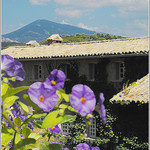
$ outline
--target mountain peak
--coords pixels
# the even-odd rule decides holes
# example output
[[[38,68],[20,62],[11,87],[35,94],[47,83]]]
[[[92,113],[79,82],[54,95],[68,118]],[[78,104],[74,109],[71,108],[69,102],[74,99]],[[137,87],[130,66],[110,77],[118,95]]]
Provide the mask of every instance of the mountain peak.
[[[25,43],[31,40],[36,40],[38,42],[42,41],[46,39],[53,34],[57,34],[62,35],[62,34],[69,35],[73,35],[78,33],[81,34],[88,34],[90,35],[96,33],[95,31],[92,31],[77,27],[71,25],[63,24],[58,23],[50,21],[43,19],[39,19],[35,21],[13,32],[3,35],[3,37],[8,38],[12,40],[13,40]]]

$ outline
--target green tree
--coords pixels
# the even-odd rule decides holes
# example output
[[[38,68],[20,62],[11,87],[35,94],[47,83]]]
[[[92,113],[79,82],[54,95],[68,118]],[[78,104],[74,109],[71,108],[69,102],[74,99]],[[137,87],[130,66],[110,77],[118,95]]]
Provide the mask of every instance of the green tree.
[[[106,40],[111,39],[111,38],[110,34],[106,34],[105,37]]]

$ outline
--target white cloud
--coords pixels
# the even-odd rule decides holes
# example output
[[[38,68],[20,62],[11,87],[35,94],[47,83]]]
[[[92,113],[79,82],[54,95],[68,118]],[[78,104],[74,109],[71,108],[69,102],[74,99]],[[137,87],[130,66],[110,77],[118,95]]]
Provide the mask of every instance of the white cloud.
[[[127,27],[130,29],[138,28],[144,30],[148,31],[148,24],[147,20],[135,20],[134,22],[127,24]]]
[[[120,15],[124,17],[127,15],[129,16],[130,15],[134,12],[132,11],[144,11],[148,9],[148,1],[150,0],[91,0],[93,1],[89,0],[81,0],[83,1],[79,0],[55,0],[56,3],[60,5],[71,7],[73,7],[75,10],[76,8],[81,9],[81,7],[83,12],[85,8],[86,9],[90,9],[88,10],[98,8],[105,6],[117,6],[119,11]]]
[[[62,20],[61,24],[63,24],[72,25],[72,24],[65,22],[67,21]]]
[[[82,11],[78,9],[73,9],[67,8],[65,9],[57,9],[55,10],[56,14],[60,16],[64,16],[72,18],[77,18],[81,16],[82,15]]]
[[[114,14],[110,15],[114,18],[117,16]]]
[[[99,29],[96,27],[88,27],[82,23],[80,23],[79,22],[78,27],[82,28],[93,31],[97,31]]]
[[[51,1],[49,0],[29,0],[30,3],[34,5],[45,5],[49,2]]]
[[[121,5],[124,6],[129,6],[127,7],[134,6],[136,9],[136,6],[138,6],[137,8],[143,9],[141,8],[145,7],[143,8],[147,7],[148,3],[148,0],[91,0],[93,1],[89,0],[83,0],[85,1],[77,0],[55,0],[56,3],[63,5],[77,6],[82,7],[96,8],[104,6],[108,6],[112,5],[117,6]]]
[[[20,23],[19,26],[20,28],[25,26],[27,24],[24,24]]]
[[[102,32],[112,34],[124,36],[129,37],[147,37],[148,35],[148,24],[147,20],[134,20],[134,21],[124,25],[124,26],[119,28],[117,27],[112,27],[114,28],[107,26],[109,25],[103,25],[99,26],[99,32]]]

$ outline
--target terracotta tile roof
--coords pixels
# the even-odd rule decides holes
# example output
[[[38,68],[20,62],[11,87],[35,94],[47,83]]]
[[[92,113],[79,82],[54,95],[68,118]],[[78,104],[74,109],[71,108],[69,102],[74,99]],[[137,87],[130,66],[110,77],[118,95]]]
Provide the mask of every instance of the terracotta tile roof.
[[[142,78],[131,84],[125,89],[117,94],[118,95],[112,96],[114,97],[109,100],[111,101],[117,101],[117,102],[119,101],[138,102],[148,103],[149,101],[149,74],[148,74]]]
[[[100,56],[102,57],[107,55],[107,56],[111,55],[116,56],[121,55],[132,54],[136,55],[141,54],[147,54],[149,51],[149,38],[134,38],[136,39],[132,39],[112,40],[107,40],[95,42],[78,43],[70,44],[56,44],[48,46],[28,47],[10,47],[1,51],[1,54],[8,54],[15,58],[20,59],[30,59],[47,58],[72,57],[70,58],[75,57],[92,56],[92,57],[96,56]]]

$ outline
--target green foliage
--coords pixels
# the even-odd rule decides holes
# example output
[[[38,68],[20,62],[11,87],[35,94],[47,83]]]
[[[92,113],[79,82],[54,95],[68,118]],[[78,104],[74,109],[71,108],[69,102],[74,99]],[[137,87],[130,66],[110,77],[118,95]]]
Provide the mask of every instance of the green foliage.
[[[26,138],[28,138],[29,134],[30,136],[31,130],[27,127],[23,127],[22,131],[22,135]]]
[[[62,118],[64,119],[60,122],[61,124],[66,123],[74,122],[76,118],[76,115],[72,116],[73,115],[66,115]]]
[[[28,116],[27,122],[29,122],[36,119],[43,117],[44,117],[48,114],[46,113],[43,113],[39,114],[35,114]]]
[[[113,35],[112,36],[109,34],[103,35],[105,34],[99,33],[95,33],[97,34],[89,35],[84,34],[68,35],[61,35],[62,39],[63,39],[63,43],[67,43],[80,42],[96,41],[102,40],[117,39],[125,38],[125,37]],[[40,44],[43,45],[48,45],[48,44],[47,40],[43,40],[45,41],[41,41]]]
[[[1,97],[6,94],[6,93],[8,89],[8,84],[4,83],[2,83],[1,88]]]
[[[21,119],[18,117],[17,116],[14,120],[14,124],[19,127],[21,124]]]
[[[50,112],[45,118],[43,121],[42,126],[42,128],[46,128],[55,126],[55,125],[60,123],[63,119],[63,117],[62,116],[58,116],[59,110],[55,110],[55,111]]]
[[[6,93],[4,93],[6,94],[2,96],[2,100],[6,98],[7,97],[13,96],[18,93],[29,88],[28,86],[23,86],[15,88],[14,88],[9,84],[8,83],[8,88]],[[3,84],[3,83],[2,82],[2,84]]]
[[[38,112],[40,109],[37,105],[33,103],[27,94],[23,94],[25,95],[23,96],[26,101],[27,101],[30,106],[32,106],[33,110],[35,110],[35,112]]]
[[[2,42],[2,50],[7,48],[11,46],[25,46],[25,43],[21,43],[11,42]]]
[[[7,109],[5,108],[12,106],[15,101],[20,97],[16,96],[8,96],[10,97],[5,97],[7,98],[3,99],[3,109]]]
[[[60,150],[61,148],[60,144],[49,144],[49,150]]]
[[[19,101],[18,102],[25,113],[27,115],[29,111],[28,107],[23,103]]]
[[[33,144],[37,141],[35,139],[31,138],[26,138],[24,139],[23,139],[16,144],[16,149],[18,149],[25,146],[31,144]]]
[[[138,141],[138,137],[134,137],[136,136],[128,138],[127,137],[123,137],[123,139],[121,138],[119,139],[122,139],[122,143],[117,145],[117,150],[138,150],[136,149],[141,150],[147,150],[149,146],[148,142],[146,142],[142,143]]]

